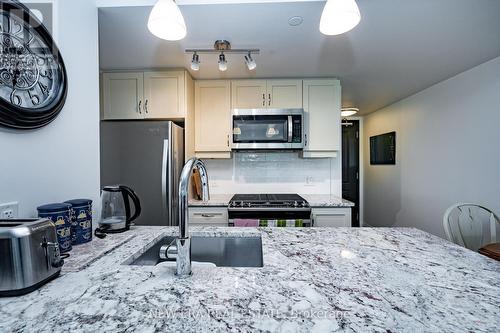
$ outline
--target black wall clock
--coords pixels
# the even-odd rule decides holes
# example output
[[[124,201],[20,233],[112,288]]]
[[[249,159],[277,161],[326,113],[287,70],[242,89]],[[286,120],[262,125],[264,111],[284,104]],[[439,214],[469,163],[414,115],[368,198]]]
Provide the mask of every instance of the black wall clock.
[[[44,126],[57,117],[65,102],[67,91],[67,75],[62,57],[50,34],[44,26],[32,15],[27,7],[17,1],[12,0],[8,1],[0,1],[0,125],[16,129],[32,129]]]

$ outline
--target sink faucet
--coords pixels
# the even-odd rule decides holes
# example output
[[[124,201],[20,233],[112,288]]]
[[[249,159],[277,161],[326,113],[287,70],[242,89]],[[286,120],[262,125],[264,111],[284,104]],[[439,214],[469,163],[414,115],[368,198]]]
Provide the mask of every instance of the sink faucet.
[[[160,257],[163,259],[176,259],[176,275],[181,276],[187,276],[191,275],[191,242],[188,227],[188,204],[189,184],[193,169],[198,169],[201,178],[202,190],[202,201],[209,201],[209,195],[208,174],[204,163],[200,159],[194,158],[190,158],[184,166],[181,173],[179,185],[179,236],[169,245],[162,246],[160,250]]]

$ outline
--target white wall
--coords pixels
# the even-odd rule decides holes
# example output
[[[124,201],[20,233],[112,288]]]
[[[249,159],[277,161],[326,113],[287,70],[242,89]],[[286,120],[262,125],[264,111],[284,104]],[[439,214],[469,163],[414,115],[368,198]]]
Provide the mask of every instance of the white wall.
[[[483,204],[500,213],[500,57],[465,72],[367,116],[364,123],[365,208],[364,221],[372,226],[413,226],[443,237],[442,217],[446,208],[455,202],[474,202]],[[397,131],[396,146],[396,166],[369,166],[369,137],[390,131]]]
[[[20,201],[20,215],[25,217],[36,216],[36,206],[44,203],[59,202],[74,198],[89,198],[97,201],[99,194],[99,139],[98,135],[99,115],[98,42],[97,8],[94,0],[58,0],[56,6],[58,44],[66,65],[69,83],[67,101],[59,117],[46,127],[33,131],[25,132],[0,129],[0,202]]]
[[[249,193],[276,193],[331,194],[341,196],[342,171],[339,163],[341,159],[300,159],[297,152],[262,152],[260,153],[233,153],[233,158],[229,160],[206,160],[212,193],[216,194]]]

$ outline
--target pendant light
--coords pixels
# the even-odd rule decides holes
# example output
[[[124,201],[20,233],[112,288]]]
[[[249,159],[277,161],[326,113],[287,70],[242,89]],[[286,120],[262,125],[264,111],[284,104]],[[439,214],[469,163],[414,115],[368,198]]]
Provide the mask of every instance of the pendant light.
[[[355,27],[360,21],[361,17],[360,12],[355,0],[327,0],[321,16],[319,31],[326,35],[338,35],[349,31]]]
[[[158,1],[153,8],[150,14],[148,22],[148,30],[154,35],[165,40],[174,41],[183,39],[186,35],[186,27],[184,19],[180,10],[176,3],[172,0],[158,0]]]

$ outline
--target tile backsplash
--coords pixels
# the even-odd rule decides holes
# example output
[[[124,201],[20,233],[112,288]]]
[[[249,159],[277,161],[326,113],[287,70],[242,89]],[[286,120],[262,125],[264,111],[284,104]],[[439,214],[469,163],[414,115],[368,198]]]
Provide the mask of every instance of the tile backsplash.
[[[341,171],[339,159],[301,159],[297,152],[239,152],[233,154],[233,158],[226,160],[209,159],[205,160],[208,170],[211,190],[213,194],[232,193],[282,193],[327,194],[341,195]]]

